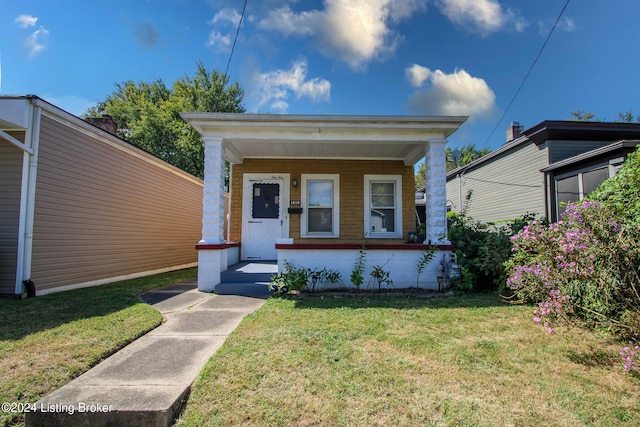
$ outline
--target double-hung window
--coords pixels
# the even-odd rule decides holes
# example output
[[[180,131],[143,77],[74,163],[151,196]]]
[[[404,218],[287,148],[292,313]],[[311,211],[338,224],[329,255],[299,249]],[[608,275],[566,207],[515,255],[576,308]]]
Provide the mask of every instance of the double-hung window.
[[[402,197],[401,193],[402,185],[402,176],[398,175],[365,175],[365,234],[370,237],[387,238],[402,238]]]
[[[302,184],[301,201],[303,212],[301,216],[301,237],[324,237],[335,238],[339,237],[339,175],[335,174],[303,174],[301,177]]]

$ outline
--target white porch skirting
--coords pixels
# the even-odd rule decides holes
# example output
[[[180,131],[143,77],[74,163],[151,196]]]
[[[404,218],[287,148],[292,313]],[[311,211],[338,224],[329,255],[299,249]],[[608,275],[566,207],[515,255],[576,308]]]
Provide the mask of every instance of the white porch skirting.
[[[211,244],[201,244],[195,245],[198,252],[198,290],[205,292],[213,292],[216,285],[220,283],[221,279],[220,273],[227,270],[228,266],[238,263],[240,260],[239,244],[235,243]]]
[[[441,245],[430,262],[418,276],[418,263],[422,259],[426,245],[406,245],[368,245],[365,251],[364,262],[364,282],[361,289],[377,289],[378,285],[372,278],[370,274],[375,266],[381,266],[384,271],[388,271],[394,284],[387,289],[402,288],[418,288],[432,290],[441,290],[450,286],[449,282],[444,280],[444,265],[451,260],[451,245]],[[278,272],[282,273],[286,261],[294,267],[304,267],[312,269],[325,269],[339,272],[344,286],[348,288],[354,288],[349,279],[360,254],[360,248],[353,245],[329,245],[325,248],[320,248],[321,245],[291,244],[293,245],[278,244]]]

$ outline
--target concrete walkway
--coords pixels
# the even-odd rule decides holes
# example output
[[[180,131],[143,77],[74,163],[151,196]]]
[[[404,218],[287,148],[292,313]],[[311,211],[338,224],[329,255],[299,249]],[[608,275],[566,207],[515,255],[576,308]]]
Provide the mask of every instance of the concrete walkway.
[[[262,281],[265,272],[252,271],[253,275],[231,268],[228,279],[243,277],[245,281],[222,282],[220,291],[226,296],[199,292],[195,281],[153,290],[141,295],[142,300],[152,305],[162,313],[166,320],[162,325],[135,341],[68,384],[37,402],[34,411],[26,414],[26,426],[170,426],[188,395],[191,385],[204,365],[246,315],[261,307],[269,293]],[[262,269],[254,266],[248,269]]]

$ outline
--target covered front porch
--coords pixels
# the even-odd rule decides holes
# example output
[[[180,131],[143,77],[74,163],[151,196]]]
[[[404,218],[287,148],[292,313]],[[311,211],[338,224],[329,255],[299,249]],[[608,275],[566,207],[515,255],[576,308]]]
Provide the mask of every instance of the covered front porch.
[[[460,117],[256,115],[213,113],[183,113],[183,118],[202,135],[205,146],[205,184],[202,240],[198,243],[199,263],[198,289],[211,293],[222,280],[222,275],[229,267],[243,261],[276,261],[280,273],[285,263],[308,268],[328,268],[340,272],[343,282],[348,286],[350,273],[364,245],[366,249],[366,276],[374,265],[382,265],[391,272],[395,287],[418,287],[437,289],[451,250],[446,234],[446,209],[445,150],[446,140],[467,118]],[[415,231],[414,165],[423,159],[426,164],[426,238],[423,245],[406,243],[407,233]],[[230,207],[226,240],[224,230],[225,159],[232,165],[229,179]],[[437,246],[437,254],[418,279],[416,264],[430,244]]]

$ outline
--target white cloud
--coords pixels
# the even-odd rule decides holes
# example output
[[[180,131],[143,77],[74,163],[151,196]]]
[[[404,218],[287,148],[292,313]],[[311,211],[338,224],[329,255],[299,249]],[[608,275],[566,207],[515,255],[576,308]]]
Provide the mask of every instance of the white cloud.
[[[216,31],[212,31],[209,35],[209,37],[206,43],[206,47],[212,47],[219,51],[226,51],[230,50],[231,46],[231,38],[229,34],[224,35]]]
[[[408,109],[414,113],[428,115],[464,115],[474,117],[491,117],[496,110],[495,95],[484,79],[472,76],[462,69],[458,70],[451,74],[447,74],[440,70],[431,71],[430,69],[415,64],[405,70],[410,81],[415,77],[416,73],[410,70],[419,69],[422,74],[417,75],[427,75],[423,82],[428,82],[429,86],[412,94],[409,99]]]
[[[221,31],[217,30],[222,27],[226,27],[234,29],[238,24],[240,22],[241,16],[235,9],[229,8],[224,8],[214,15],[214,17],[209,21],[207,23],[214,26],[216,29],[210,32],[207,42],[205,43],[207,47],[211,47],[220,52],[226,52],[230,51],[232,43],[232,38],[230,33],[223,34]]]
[[[562,17],[558,24],[558,28],[559,28],[564,31],[571,32],[575,31],[576,30],[576,26],[572,18],[566,17]]]
[[[417,87],[421,87],[426,79],[431,75],[431,71],[429,68],[416,64],[414,64],[406,69],[406,75],[412,86]]]
[[[296,61],[289,70],[280,70],[254,75],[254,84],[256,88],[257,96],[257,108],[267,105],[273,110],[277,112],[285,112],[288,107],[287,99],[292,95],[297,99],[304,98],[310,98],[313,102],[324,101],[329,101],[330,97],[331,83],[327,80],[320,78],[306,79],[307,71],[307,64],[305,59]]]
[[[288,110],[289,104],[285,101],[281,99],[275,101],[271,103],[271,110],[276,113],[284,113]]]
[[[27,51],[29,56],[34,56],[44,50],[45,46],[41,43],[41,39],[47,36],[50,32],[43,27],[41,27],[32,33],[25,41],[24,46]]]
[[[241,16],[235,9],[229,8],[225,8],[218,11],[213,18],[209,23],[211,24],[224,23],[226,22],[232,25],[237,25],[240,20]]]
[[[574,20],[568,17],[562,17],[559,21],[556,27],[557,30],[568,32],[572,32],[576,30],[576,26]],[[553,25],[554,21],[551,20],[547,21],[539,21],[539,31],[541,35],[547,36]]]
[[[31,15],[26,15],[22,14],[24,15],[20,15],[13,21],[21,28],[29,28],[35,26],[37,22],[38,18]]]
[[[470,31],[478,33],[484,36],[510,26],[517,31],[523,31],[527,25],[527,23],[524,18],[519,16],[512,10],[504,10],[498,0],[437,0],[436,5],[445,16],[452,22],[457,25]]]
[[[24,46],[27,52],[28,56],[32,57],[46,48],[42,43],[41,39],[48,35],[49,31],[41,25],[38,30],[36,30],[27,37],[24,42]],[[15,18],[14,23],[18,25],[19,28],[30,28],[35,26],[38,20],[38,18],[31,15],[22,14]]]
[[[272,11],[257,24],[259,28],[281,32],[285,35],[309,36],[313,38],[320,50],[329,57],[336,57],[345,62],[354,70],[363,70],[370,61],[383,58],[394,52],[399,39],[398,35],[389,25],[408,18],[415,13],[424,10],[427,2],[416,0],[324,0],[324,9],[298,12],[294,12],[287,4]]]

